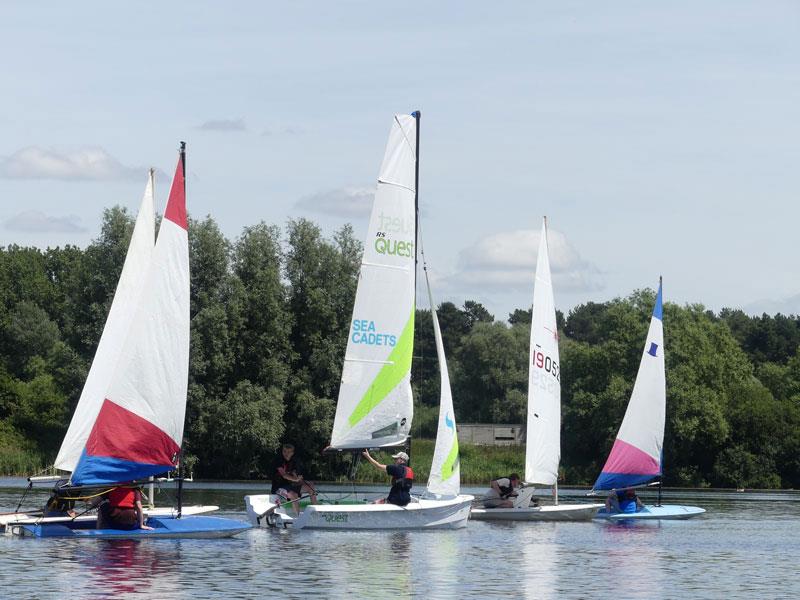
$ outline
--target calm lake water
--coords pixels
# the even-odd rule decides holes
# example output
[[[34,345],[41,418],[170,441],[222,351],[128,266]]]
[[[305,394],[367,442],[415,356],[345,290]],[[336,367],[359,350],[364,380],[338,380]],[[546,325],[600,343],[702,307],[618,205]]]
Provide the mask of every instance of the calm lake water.
[[[663,501],[701,506],[709,510],[705,516],[685,522],[656,522],[627,525],[601,522],[496,524],[473,521],[463,530],[418,532],[350,532],[255,530],[225,540],[149,540],[141,541],[26,539],[0,536],[0,598],[70,598],[134,597],[195,599],[217,597],[336,598],[492,598],[583,598],[603,596],[617,598],[800,598],[800,493],[665,492]],[[265,489],[252,484],[192,484],[186,493],[186,504],[219,504],[222,516],[245,520],[242,496]],[[0,478],[0,511],[15,510],[25,482]],[[46,489],[29,495],[28,508],[44,502]],[[157,504],[169,504],[170,490],[164,489],[157,498]]]

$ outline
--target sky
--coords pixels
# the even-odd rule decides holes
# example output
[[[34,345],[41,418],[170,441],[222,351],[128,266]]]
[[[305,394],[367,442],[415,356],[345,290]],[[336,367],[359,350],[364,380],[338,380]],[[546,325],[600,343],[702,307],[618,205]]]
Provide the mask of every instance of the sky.
[[[163,207],[180,140],[187,141],[188,207],[194,217],[212,216],[231,240],[260,220],[280,225],[302,216],[317,221],[329,235],[348,221],[364,237],[377,175],[394,113],[422,111],[419,199],[427,260],[437,300],[479,300],[499,318],[531,304],[539,231],[546,214],[557,308],[566,311],[586,301],[603,301],[664,282],[665,300],[763,312],[800,313],[800,272],[797,246],[800,206],[800,4],[795,1],[586,2],[272,2],[2,3],[0,48],[4,61],[5,93],[0,96],[0,245],[85,245],[98,236],[103,209],[116,204],[137,210],[150,165],[160,170],[156,204]]]

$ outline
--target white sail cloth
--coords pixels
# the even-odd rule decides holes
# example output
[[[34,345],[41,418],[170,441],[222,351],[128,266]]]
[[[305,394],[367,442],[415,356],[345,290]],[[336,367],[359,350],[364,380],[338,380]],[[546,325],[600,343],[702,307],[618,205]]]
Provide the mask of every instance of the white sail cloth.
[[[427,487],[427,491],[431,494],[444,497],[454,497],[460,494],[460,471],[459,450],[456,425],[451,388],[442,337],[427,271],[425,269],[425,277],[431,309],[437,355],[440,373],[440,407],[437,434],[431,468]]]
[[[134,315],[133,307],[137,305],[145,287],[141,284],[149,267],[154,248],[155,230],[153,175],[151,171],[143,196],[123,267],[107,319],[78,403],[55,462],[55,467],[62,470],[72,472],[76,466],[103,402]]]
[[[362,260],[344,364],[331,443],[331,447],[339,449],[390,446],[404,442],[410,430],[413,410],[410,376],[414,334],[416,221],[415,216],[416,118],[410,115],[395,115],[380,173]]]
[[[529,374],[525,482],[552,485],[557,483],[560,449],[561,412],[560,407],[560,370],[557,326],[547,240],[547,224],[545,219],[542,226],[537,261],[533,301],[529,359]]]

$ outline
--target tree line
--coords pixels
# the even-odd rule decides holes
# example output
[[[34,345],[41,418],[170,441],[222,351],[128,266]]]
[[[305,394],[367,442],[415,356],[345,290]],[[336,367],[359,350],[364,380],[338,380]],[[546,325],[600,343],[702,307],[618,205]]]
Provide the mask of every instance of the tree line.
[[[245,228],[236,240],[227,240],[212,217],[190,221],[191,299],[191,351],[184,453],[196,476],[210,478],[263,477],[281,441],[294,441],[315,477],[332,480],[344,472],[347,458],[319,456],[329,439],[363,247],[347,224],[329,238],[309,219],[292,220],[283,228],[262,223]],[[664,449],[665,483],[676,485],[744,487],[799,487],[800,479],[800,317],[784,315],[751,317],[738,310],[708,311],[701,305],[664,304],[667,379],[667,421]],[[133,216],[116,206],[105,211],[100,235],[85,248],[0,247],[0,473],[26,473],[52,464],[75,407],[109,309],[133,227]],[[653,290],[636,290],[629,297],[577,306],[565,316],[559,312],[562,398],[562,471],[567,483],[591,483],[599,472],[619,427],[636,375],[654,299]],[[530,310],[518,309],[501,322],[476,301],[466,301],[461,307],[445,301],[437,309],[447,355],[458,422],[525,423]],[[433,437],[438,416],[439,378],[430,310],[417,309],[412,378],[415,400],[414,437]]]

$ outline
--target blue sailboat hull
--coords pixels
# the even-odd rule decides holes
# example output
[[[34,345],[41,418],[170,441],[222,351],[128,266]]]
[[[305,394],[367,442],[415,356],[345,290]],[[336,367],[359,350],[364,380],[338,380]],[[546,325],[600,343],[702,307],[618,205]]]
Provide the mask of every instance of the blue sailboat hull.
[[[609,512],[605,509],[601,509],[595,516],[596,519],[603,519],[613,521],[652,520],[684,520],[706,513],[705,509],[697,507],[680,505],[663,505],[659,506],[647,505],[639,511],[634,513],[616,512]]]
[[[95,529],[92,523],[56,523],[11,525],[12,533],[26,537],[49,538],[135,539],[158,538],[213,538],[230,537],[251,528],[250,524],[233,519],[205,516],[189,516],[178,519],[171,517],[150,517],[146,523],[154,529],[150,530],[136,529],[132,530],[110,529]]]

